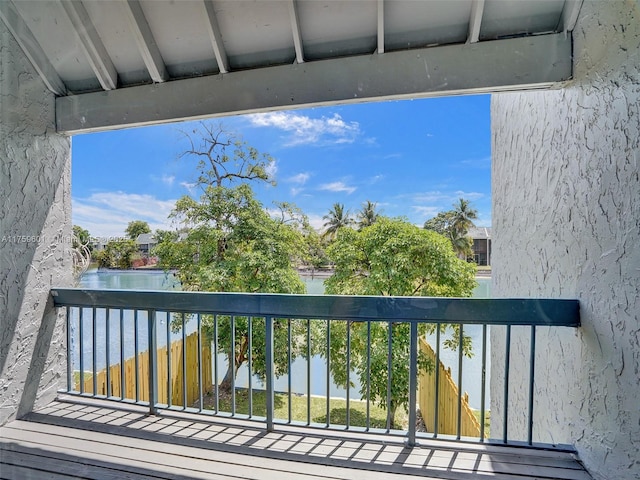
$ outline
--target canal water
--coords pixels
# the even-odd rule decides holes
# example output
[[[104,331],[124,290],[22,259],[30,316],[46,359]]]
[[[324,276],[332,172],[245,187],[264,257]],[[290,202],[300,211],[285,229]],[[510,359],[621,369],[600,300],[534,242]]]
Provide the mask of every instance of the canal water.
[[[94,269],[86,272],[81,278],[78,286],[82,288],[103,289],[169,290],[180,290],[180,284],[172,274],[159,271],[101,271]],[[474,358],[463,358],[462,378],[463,390],[468,393],[471,408],[480,408],[482,361],[482,327],[470,325],[464,332],[472,338]],[[106,339],[106,312],[100,308],[96,312],[96,369],[101,370],[107,364]],[[324,396],[327,392],[326,375],[326,361],[317,355],[311,359],[311,394]],[[114,313],[109,317],[109,364],[120,363],[120,317]],[[90,310],[85,308],[83,324],[83,358],[85,370],[91,370],[93,361],[92,346],[93,324],[90,320]],[[292,392],[303,394],[307,392],[307,370],[306,359],[297,359],[292,364]],[[125,312],[123,317],[124,347],[125,359],[135,356],[133,336],[135,322],[133,312]],[[441,335],[441,360],[447,368],[451,368],[453,380],[457,383],[459,359],[457,351],[447,350],[443,343],[447,336]],[[75,314],[71,320],[73,369],[79,371],[79,320]],[[138,353],[147,349],[147,324],[146,311],[138,313]],[[324,292],[323,278],[302,276],[309,294],[320,294]],[[488,298],[491,294],[491,278],[478,278],[478,286],[473,293],[475,298]],[[158,343],[160,347],[166,344],[166,329],[169,318],[159,313]],[[238,373],[236,385],[240,387],[248,387],[248,372],[245,365]],[[333,397],[346,397],[346,392],[331,381],[329,394]],[[288,391],[288,381],[285,376],[275,381],[276,391]],[[354,373],[353,378],[355,384],[350,390],[350,398],[360,398],[360,386]],[[490,376],[490,351],[487,349],[487,387],[484,400],[489,405],[488,383]],[[219,355],[219,381],[226,371],[225,355]],[[196,321],[187,319],[185,331],[189,334],[196,330]],[[263,388],[262,382],[255,376],[252,382],[254,388]],[[427,340],[435,350],[435,335],[429,335]],[[171,341],[181,338],[181,334],[170,333]]]

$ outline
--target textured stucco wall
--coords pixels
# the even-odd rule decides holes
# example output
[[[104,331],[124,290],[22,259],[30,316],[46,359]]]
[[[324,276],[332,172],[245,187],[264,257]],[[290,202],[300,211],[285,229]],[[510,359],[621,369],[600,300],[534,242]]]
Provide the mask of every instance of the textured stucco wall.
[[[634,0],[584,1],[574,35],[575,79],[564,90],[493,95],[491,108],[493,163],[493,218],[494,236],[493,293],[498,296],[518,296],[579,298],[583,325],[579,330],[541,328],[537,337],[535,425],[535,441],[573,444],[596,479],[640,479],[640,61],[640,2]],[[526,439],[526,428],[529,334],[516,328],[512,345],[509,432]],[[502,382],[497,373],[504,371],[504,331],[492,331],[492,436],[502,436]]]
[[[4,24],[0,22],[0,279],[0,425],[31,410],[35,406],[50,401],[61,384],[66,365],[64,324],[49,302],[50,286],[70,286],[72,282],[70,245],[64,241],[71,235],[70,172],[70,140],[55,133],[54,96],[46,89]]]

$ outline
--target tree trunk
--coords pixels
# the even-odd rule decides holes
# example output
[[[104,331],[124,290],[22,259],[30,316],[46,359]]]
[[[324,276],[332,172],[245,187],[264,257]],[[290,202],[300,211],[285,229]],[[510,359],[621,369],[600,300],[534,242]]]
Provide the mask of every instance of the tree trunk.
[[[389,407],[391,422],[391,428],[393,429],[395,426],[395,415],[397,410],[398,404],[392,400],[390,403]]]
[[[219,390],[223,392],[231,392],[232,383],[232,379],[235,379],[235,375],[237,372],[237,365],[236,368],[236,372],[232,372],[232,365],[229,363],[227,370],[224,377],[222,381],[219,385]]]

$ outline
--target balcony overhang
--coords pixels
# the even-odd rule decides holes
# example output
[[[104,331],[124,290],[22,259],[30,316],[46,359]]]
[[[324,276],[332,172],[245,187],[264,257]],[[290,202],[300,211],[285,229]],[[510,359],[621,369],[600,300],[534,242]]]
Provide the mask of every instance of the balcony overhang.
[[[16,40],[49,90],[56,95],[57,131],[69,134],[270,110],[382,100],[550,88],[572,78],[572,32],[583,0],[544,2],[537,0],[460,0],[453,2],[369,1],[343,0],[326,1],[266,0],[251,3],[216,0],[173,1],[125,0],[117,2],[57,0],[34,2],[0,1],[0,19]]]
[[[333,59],[314,62],[240,71],[226,74],[185,79],[162,83],[56,98],[57,130],[70,134],[194,119],[334,104],[346,104],[377,100],[389,100],[549,88],[571,78],[571,37],[563,34],[546,35],[387,53]]]

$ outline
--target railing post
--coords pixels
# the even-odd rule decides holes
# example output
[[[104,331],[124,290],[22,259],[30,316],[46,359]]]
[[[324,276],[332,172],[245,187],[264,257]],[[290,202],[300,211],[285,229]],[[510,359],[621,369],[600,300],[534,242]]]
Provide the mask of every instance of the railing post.
[[[416,395],[418,370],[417,366],[418,354],[417,350],[418,340],[418,326],[417,321],[413,320],[410,324],[410,342],[409,387],[409,419],[407,445],[413,448],[416,444]]]
[[[157,401],[157,390],[158,386],[157,379],[157,343],[156,320],[156,311],[152,309],[148,311],[148,331],[149,365],[149,415],[156,415],[157,411],[156,407]]]
[[[274,330],[273,321],[273,317],[267,315],[265,319],[266,326],[265,338],[266,346],[266,357],[265,361],[266,371],[266,417],[267,431],[272,432],[274,429],[274,385],[273,381],[274,369],[274,354],[273,349],[274,345],[273,336]]]
[[[66,343],[67,351],[67,393],[72,391],[72,348],[71,315],[71,307],[67,306],[66,309],[66,327],[67,339]]]

